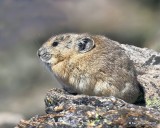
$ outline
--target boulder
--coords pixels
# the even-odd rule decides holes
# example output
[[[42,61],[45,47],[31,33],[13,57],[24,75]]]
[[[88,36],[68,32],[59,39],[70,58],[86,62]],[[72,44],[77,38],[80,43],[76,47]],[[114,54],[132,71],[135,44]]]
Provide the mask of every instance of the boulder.
[[[102,97],[82,95],[73,95],[68,93],[61,89],[57,89],[55,88],[46,93],[45,102],[46,109],[45,107],[46,114],[41,116],[35,116],[28,120],[21,120],[19,124],[15,127],[18,128],[51,128],[77,128],[77,127],[81,128],[86,127],[90,128],[94,127],[99,128],[109,128],[113,127],[116,128],[133,127],[142,128],[146,127],[149,128],[160,127],[160,53],[149,49],[144,48],[140,48],[133,46],[129,45],[119,44],[124,50],[129,57],[133,62],[136,68],[138,81],[141,87],[142,94],[137,104],[131,104],[127,103],[120,99],[113,97]]]

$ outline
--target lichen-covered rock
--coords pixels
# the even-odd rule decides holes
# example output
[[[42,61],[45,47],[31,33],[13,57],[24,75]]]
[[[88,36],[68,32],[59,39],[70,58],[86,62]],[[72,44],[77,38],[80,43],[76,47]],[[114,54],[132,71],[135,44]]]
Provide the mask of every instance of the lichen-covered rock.
[[[140,106],[127,103],[120,99],[113,97],[101,97],[81,95],[73,95],[69,94],[63,90],[59,89],[53,89],[48,92],[45,98],[46,110],[47,115],[40,116],[36,116],[27,121],[23,120],[15,127],[18,128],[75,128],[79,127],[81,128],[85,127],[90,128],[94,127],[99,128],[124,128],[128,127],[145,128],[143,127],[150,128],[160,128],[160,53],[144,48],[138,48],[134,46],[119,44],[125,51],[130,58],[134,63],[137,73],[138,80],[144,91],[144,99],[146,103],[146,106]]]
[[[134,46],[121,44],[121,47],[125,49],[125,51],[131,60],[133,60],[136,70],[137,70],[138,80],[141,85],[144,89],[145,96],[146,106],[159,109],[160,111],[160,53],[154,51],[146,48],[139,48]]]
[[[129,104],[121,100],[114,97],[98,97],[94,96],[78,95],[74,96],[60,89],[51,89],[47,94],[45,99],[46,109],[46,114],[47,115],[34,117],[27,121],[21,121],[19,125],[17,127],[21,128],[28,127],[46,127],[50,128],[59,127],[63,128],[66,127],[82,127],[80,128],[87,127],[96,127],[100,128],[113,127],[117,128],[120,127],[154,127],[160,123],[160,111],[159,111],[155,109]]]

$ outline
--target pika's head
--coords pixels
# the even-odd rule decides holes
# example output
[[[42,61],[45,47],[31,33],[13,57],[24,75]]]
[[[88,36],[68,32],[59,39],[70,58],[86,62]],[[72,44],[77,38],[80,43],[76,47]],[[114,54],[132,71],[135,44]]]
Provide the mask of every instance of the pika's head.
[[[69,58],[72,58],[73,56],[82,55],[86,54],[91,51],[94,47],[95,46],[94,41],[90,35],[86,34],[62,34],[60,35],[54,36],[50,38],[47,42],[43,44],[41,48],[39,49],[37,53],[40,59],[46,64],[51,64],[53,66]]]

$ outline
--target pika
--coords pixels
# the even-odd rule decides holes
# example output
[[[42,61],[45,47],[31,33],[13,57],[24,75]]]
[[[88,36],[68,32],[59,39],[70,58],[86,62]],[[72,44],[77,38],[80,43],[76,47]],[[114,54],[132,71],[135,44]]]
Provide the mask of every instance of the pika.
[[[118,42],[113,41],[104,36],[96,35],[91,35],[86,33],[82,34],[76,34],[69,33],[65,34],[61,34],[56,36],[51,37],[48,41],[46,41],[38,51],[38,56],[45,64],[55,76],[61,84],[64,90],[70,93],[83,94],[94,96],[114,96],[123,100],[130,103],[134,103],[138,97],[140,92],[137,80],[136,72],[134,66],[132,62],[125,53],[123,49],[119,46]]]

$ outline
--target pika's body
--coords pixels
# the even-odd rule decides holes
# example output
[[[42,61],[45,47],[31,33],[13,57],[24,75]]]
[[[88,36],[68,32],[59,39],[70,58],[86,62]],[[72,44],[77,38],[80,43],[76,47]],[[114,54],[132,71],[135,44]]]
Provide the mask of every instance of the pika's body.
[[[50,38],[47,42],[43,44],[41,48],[39,49],[38,54],[40,58],[48,67],[51,70],[62,85],[63,88],[70,93],[74,93],[90,95],[101,96],[114,96],[124,100],[130,103],[134,103],[139,95],[139,88],[134,67],[132,62],[127,56],[122,48],[118,44],[118,43],[111,40],[103,36],[96,35],[82,34],[61,34]]]

